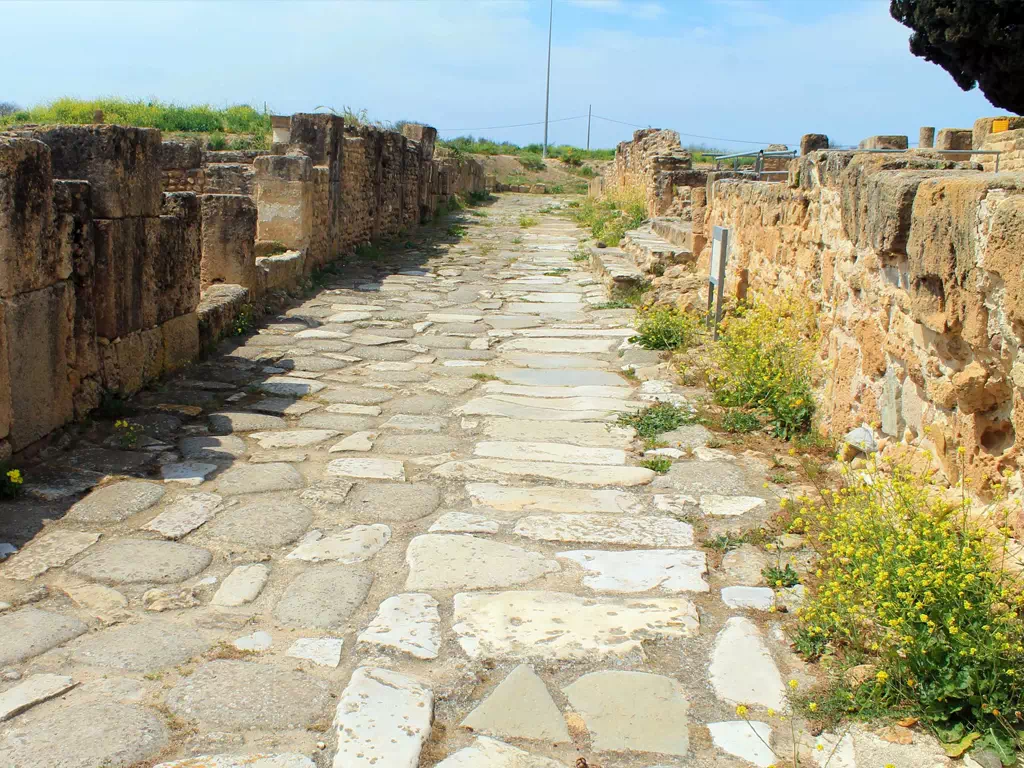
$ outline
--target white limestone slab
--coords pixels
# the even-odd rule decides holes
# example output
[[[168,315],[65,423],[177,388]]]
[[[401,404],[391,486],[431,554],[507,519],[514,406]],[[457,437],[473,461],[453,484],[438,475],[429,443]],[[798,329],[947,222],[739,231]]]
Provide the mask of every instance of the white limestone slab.
[[[569,743],[571,739],[564,718],[554,702],[546,686],[530,665],[520,664],[512,670],[498,686],[462,721],[461,726],[477,733],[484,733],[499,737],[537,740],[552,743]]]
[[[604,486],[608,485],[626,487],[649,484],[657,474],[648,468],[638,467],[502,460],[498,459],[471,459],[463,461],[455,461],[444,463],[433,470],[432,476],[446,479],[476,481],[487,481],[510,476],[521,478],[540,477],[581,485]]]
[[[466,360],[455,359],[451,360],[445,360],[442,365],[445,367],[460,368],[458,367],[473,368],[485,367],[489,364],[484,361]]]
[[[336,668],[340,663],[343,642],[343,638],[320,637],[322,638],[300,638],[293,642],[286,652],[286,656],[310,661],[320,666]]]
[[[519,395],[496,394],[487,396],[491,399],[524,407],[543,408],[553,408],[561,410],[582,411],[599,411],[603,410],[615,413],[638,410],[644,407],[644,403],[619,398],[585,397],[546,398]]]
[[[547,758],[533,754],[488,737],[479,737],[469,746],[461,749],[437,764],[435,768],[566,768],[563,764]]]
[[[481,533],[490,534],[497,533],[501,527],[501,523],[483,516],[469,512],[448,512],[440,516],[429,528],[430,533]]]
[[[504,356],[505,360],[510,364],[519,368],[556,371],[555,376],[559,382],[571,379],[571,371],[575,369],[586,369],[586,377],[592,380],[594,370],[608,369],[608,364],[605,360],[577,355],[565,355],[518,352],[511,352]],[[617,377],[620,382],[622,377]]]
[[[143,529],[156,532],[168,539],[177,540],[203,525],[215,516],[223,501],[221,495],[209,493],[196,493],[178,498],[163,511],[149,522]]]
[[[516,419],[561,422],[614,420],[614,414],[627,409],[597,405],[589,409],[578,407],[580,404],[587,403],[588,399],[580,398],[548,399],[545,403],[542,399],[522,398],[526,400],[536,400],[532,403],[509,401],[505,396],[475,398],[453,410],[456,415],[502,416]],[[614,402],[609,400],[599,401],[594,402]]]
[[[337,403],[326,406],[325,410],[330,413],[367,416],[379,416],[383,410],[377,405],[362,405],[343,403]]]
[[[409,567],[406,590],[486,589],[528,583],[546,574],[560,571],[560,564],[538,553],[522,548],[468,535],[425,534],[413,538],[407,549],[406,560]]]
[[[547,442],[482,441],[475,446],[474,456],[524,461],[543,461],[579,464],[593,464],[624,465],[626,461],[625,451],[619,449],[582,447],[560,443]]]
[[[771,656],[759,630],[754,623],[744,617],[734,617],[729,619],[715,640],[709,673],[711,684],[718,698],[733,705],[743,704],[782,710],[786,701],[785,690],[779,670]]]
[[[332,339],[343,339],[350,336],[348,332],[326,330],[318,328],[313,328],[297,332],[293,337],[298,340],[311,339],[323,340]]]
[[[328,317],[327,320],[330,323],[347,323],[368,320],[373,317],[372,312],[356,310],[347,310],[336,313]]]
[[[512,487],[488,483],[468,483],[465,488],[474,506],[515,513],[520,512],[546,511],[564,513],[573,512],[611,514],[623,514],[639,511],[642,507],[636,497],[626,492],[614,490],[593,490],[547,487]]]
[[[501,345],[502,352],[554,353],[572,354],[607,354],[617,342],[616,340],[595,339],[517,338],[506,342]]]
[[[732,586],[721,589],[721,597],[724,604],[729,608],[750,609],[765,611],[769,611],[774,608],[776,599],[774,590],[766,587],[746,586]]]
[[[285,449],[305,447],[323,442],[338,435],[339,432],[332,430],[309,429],[272,432],[258,432],[250,433],[249,437],[257,441],[262,449]],[[336,406],[328,406],[328,410]]]
[[[60,567],[92,545],[100,538],[101,534],[62,529],[57,529],[41,535],[31,541],[19,552],[8,559],[0,569],[0,577],[18,580],[29,580],[43,574],[51,568]]]
[[[521,302],[534,303],[538,302],[545,303],[567,304],[578,303],[581,301],[582,295],[578,293],[560,292],[535,292],[533,293],[526,293],[519,297]]]
[[[462,593],[456,595],[452,628],[464,652],[472,659],[507,660],[547,659],[552,660],[593,660],[608,657],[623,658],[636,653],[643,657],[643,641],[667,641],[695,636],[700,626],[695,604],[682,597],[622,598],[583,597],[566,593],[523,590],[510,592]]]
[[[708,724],[713,744],[719,749],[729,754],[742,759],[760,768],[766,768],[779,762],[769,746],[772,741],[772,729],[767,723],[756,721],[729,721]]]
[[[528,516],[520,519],[513,530],[518,535],[536,540],[672,548],[693,546],[693,529],[690,524],[670,518],[651,516],[639,516],[621,517],[604,514],[557,514]]]
[[[363,431],[351,434],[331,447],[328,453],[344,452],[348,451],[367,452],[372,449],[374,440],[378,437],[378,433],[373,431]]]
[[[476,323],[483,319],[483,315],[473,315],[454,313],[430,313],[425,317],[432,323]]]
[[[570,386],[538,386],[507,384],[500,382],[488,382],[482,389],[485,393],[496,395],[501,394],[519,396],[528,396],[538,398],[587,398],[626,399],[631,396],[632,390],[626,387],[594,385]]]
[[[545,442],[559,442],[590,447],[609,447],[623,449],[630,448],[635,438],[635,432],[632,428],[605,423],[534,421],[510,418],[486,419],[483,428],[483,433],[486,437],[497,440],[529,440]]]
[[[358,644],[397,650],[420,659],[433,659],[437,657],[440,645],[440,619],[437,600],[427,594],[417,593],[406,593],[393,596],[382,602],[376,615],[369,625],[358,637]]]
[[[327,466],[327,473],[334,476],[370,479],[405,481],[405,474],[403,465],[401,461],[384,459],[368,459],[344,458],[332,460]]]
[[[265,631],[258,630],[248,635],[236,639],[233,643],[234,647],[241,651],[260,652],[268,650],[273,646],[273,639],[271,635]]]
[[[270,567],[264,564],[253,564],[236,566],[221,584],[211,601],[212,605],[223,607],[237,607],[253,601],[259,596],[269,577]]]
[[[710,588],[705,579],[707,572],[706,557],[704,552],[672,549],[668,550],[642,550],[618,552],[595,550],[583,550],[557,553],[557,558],[574,561],[586,571],[582,584],[595,591],[615,593],[635,593],[651,591],[673,594],[684,592],[707,592]]]
[[[382,425],[381,429],[394,429],[407,431],[428,432],[432,432],[436,433],[441,431],[445,425],[445,420],[426,416],[403,414],[397,414],[389,419]]]
[[[739,516],[751,511],[758,510],[767,506],[765,500],[757,497],[745,496],[730,496],[710,494],[700,496],[700,505],[704,514],[714,516]]]
[[[160,763],[154,768],[316,768],[315,763],[303,755],[296,753],[271,754],[267,753],[255,753],[242,755],[206,755],[184,759],[179,761]]]
[[[60,695],[73,688],[76,684],[71,677],[53,674],[42,673],[31,675],[15,686],[0,693],[0,723],[8,720],[38,704]]]
[[[430,690],[410,678],[389,670],[366,667],[356,669],[338,704],[334,725],[337,733],[338,745],[332,768],[417,768],[422,745],[429,736],[433,712],[433,698]]]
[[[541,328],[519,329],[512,331],[513,335],[540,338],[572,338],[603,337],[622,338],[636,335],[636,331],[631,328],[572,328],[547,327]]]
[[[176,483],[188,486],[198,486],[204,482],[205,477],[217,469],[217,465],[198,462],[169,463],[161,466],[161,473],[164,483]]]
[[[301,377],[275,375],[269,377],[258,385],[262,391],[272,395],[291,397],[300,397],[310,394],[314,394],[326,388],[326,385],[315,380]]]
[[[353,333],[348,339],[351,343],[362,346],[383,346],[398,343],[405,341],[404,339],[375,334],[365,333]]]
[[[332,561],[349,564],[363,562],[372,558],[391,540],[391,530],[389,526],[381,524],[357,525],[335,534],[325,535],[318,530],[312,531],[304,536],[296,548],[287,555],[286,559],[294,559],[312,562]]]

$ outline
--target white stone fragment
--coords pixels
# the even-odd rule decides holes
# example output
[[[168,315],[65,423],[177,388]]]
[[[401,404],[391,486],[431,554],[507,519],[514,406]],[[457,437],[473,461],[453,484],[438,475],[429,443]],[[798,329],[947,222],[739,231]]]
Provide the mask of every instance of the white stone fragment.
[[[625,465],[627,456],[624,451],[612,448],[593,448],[550,442],[530,442],[484,441],[477,444],[474,451],[475,456],[504,459],[528,461],[544,461],[580,464],[594,464]]]
[[[407,431],[430,432],[436,433],[441,431],[445,424],[444,420],[425,416],[402,414],[397,414],[386,421],[381,427],[385,429],[394,429]]]
[[[334,445],[329,449],[329,453],[345,452],[349,451],[362,452],[367,452],[371,450],[373,446],[373,442],[379,434],[373,430],[353,433]]]
[[[358,644],[394,649],[420,659],[433,659],[437,657],[440,645],[440,619],[437,601],[428,594],[416,593],[406,593],[393,596],[383,601],[370,625],[358,637]]]
[[[778,760],[769,746],[772,740],[772,729],[767,723],[756,721],[731,721],[707,724],[713,743],[719,749],[729,754],[742,759],[760,768],[764,768],[776,764]]]
[[[496,533],[501,529],[500,521],[491,520],[484,516],[468,512],[450,512],[442,515],[430,526],[429,533],[482,533],[491,534]]]
[[[775,605],[775,594],[773,590],[766,587],[744,586],[730,586],[722,589],[721,594],[723,603],[729,608],[750,609],[765,611],[770,611]]]
[[[256,440],[262,449],[287,449],[304,447],[320,443],[338,435],[337,431],[331,430],[309,429],[307,430],[295,430],[272,432],[258,432],[250,433],[249,437]],[[334,406],[328,406],[327,410],[331,410]]]
[[[71,559],[92,545],[100,538],[101,534],[61,529],[57,529],[41,535],[34,539],[0,568],[0,577],[18,580],[29,580],[42,574],[51,568],[63,566]]]
[[[384,669],[361,667],[356,669],[338,704],[334,725],[337,733],[338,745],[332,768],[417,768],[422,745],[429,736],[433,712],[433,698],[430,690],[406,676]]]
[[[372,416],[379,416],[383,410],[378,405],[362,405],[343,403],[337,403],[326,406],[325,410],[331,413],[351,415]]]
[[[391,540],[391,530],[389,526],[382,524],[357,525],[340,532],[325,536],[321,531],[312,531],[304,536],[296,548],[287,555],[286,559],[294,559],[312,562],[334,561],[349,564],[363,562],[372,558]]]
[[[146,525],[143,529],[156,532],[169,539],[176,540],[181,538],[204,524],[214,517],[223,502],[221,495],[209,493],[195,493],[177,499]]]
[[[217,469],[217,465],[213,464],[197,462],[177,463],[165,464],[161,466],[161,474],[165,483],[178,483],[189,486],[197,486],[203,483],[206,476]]]
[[[519,664],[505,678],[462,722],[461,726],[477,733],[484,733],[507,738],[521,738],[556,743],[568,743],[571,739],[564,719],[554,702],[546,686],[529,664]]]
[[[290,376],[271,376],[258,385],[262,391],[272,395],[294,397],[300,397],[318,392],[326,388],[326,385],[313,379]]]
[[[344,458],[331,461],[327,466],[327,473],[334,476],[349,477],[364,479],[373,479],[405,481],[405,472],[402,462],[397,460]]]
[[[616,490],[592,490],[559,488],[546,486],[536,487],[511,487],[488,483],[467,483],[466,489],[474,506],[484,507],[507,512],[530,512],[537,511],[618,514],[626,514],[639,511],[641,506],[636,497],[628,493]]]
[[[406,558],[409,568],[406,590],[482,589],[523,584],[561,569],[557,562],[527,549],[468,535],[423,534],[412,539],[407,549]]]
[[[566,768],[563,764],[544,757],[535,755],[488,737],[479,737],[469,746],[461,749],[437,764],[435,768]]]
[[[616,517],[598,514],[586,514],[582,515],[563,514],[559,515],[538,515],[521,518],[516,525],[514,531],[518,535],[537,540],[613,544],[653,547],[688,547],[693,545],[693,529],[690,524],[669,518],[651,516],[641,517]]]
[[[440,466],[431,473],[436,477],[457,480],[492,480],[510,476],[522,478],[537,477],[583,485],[628,487],[649,484],[656,475],[652,470],[642,467],[578,464],[535,461],[520,461],[496,459],[472,459],[463,461],[453,461]]]
[[[315,763],[309,758],[297,753],[283,753],[279,754],[259,753],[240,755],[205,755],[156,765],[155,768],[316,768]]]
[[[711,494],[700,496],[700,505],[704,514],[715,516],[739,516],[751,511],[758,510],[767,506],[765,500],[757,497],[745,496],[730,496]]]
[[[656,590],[662,593],[677,594],[681,592],[707,592],[710,588],[705,578],[707,572],[706,557],[703,552],[686,550],[640,550],[616,552],[598,550],[582,550],[558,553],[556,557],[576,562],[587,572],[582,581],[585,586],[596,591],[616,593],[635,593]]]
[[[310,661],[317,665],[335,668],[340,664],[343,642],[343,638],[320,637],[322,638],[298,638],[286,651],[286,656]]]
[[[268,650],[272,647],[273,643],[272,635],[264,631],[256,631],[248,635],[238,638],[233,643],[234,647],[243,651],[260,652]]]
[[[238,565],[224,580],[211,601],[212,605],[224,607],[235,607],[249,603],[256,599],[264,587],[269,576],[270,567],[263,564]]]
[[[31,675],[17,685],[5,691],[0,694],[0,722],[8,720],[36,705],[60,695],[73,688],[76,684],[71,677],[45,673]]]
[[[724,629],[719,632],[714,644],[710,669],[710,682],[718,698],[730,704],[756,706],[781,710],[786,704],[785,690],[779,670],[771,656],[759,630],[754,623],[744,617],[733,617],[728,620]]]
[[[476,323],[484,318],[480,315],[472,315],[452,313],[431,313],[427,315],[427,320],[432,323]]]

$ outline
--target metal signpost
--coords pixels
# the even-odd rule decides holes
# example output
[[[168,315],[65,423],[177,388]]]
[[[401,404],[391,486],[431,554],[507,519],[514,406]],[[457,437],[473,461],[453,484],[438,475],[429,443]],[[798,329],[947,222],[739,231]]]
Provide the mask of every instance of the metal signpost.
[[[724,288],[726,263],[728,258],[729,238],[729,229],[715,225],[713,229],[713,236],[710,272],[708,278],[708,299],[707,316],[709,325],[713,322],[713,338],[717,341],[718,333],[718,328],[722,315],[722,303]],[[714,312],[712,321],[712,306],[714,306]]]

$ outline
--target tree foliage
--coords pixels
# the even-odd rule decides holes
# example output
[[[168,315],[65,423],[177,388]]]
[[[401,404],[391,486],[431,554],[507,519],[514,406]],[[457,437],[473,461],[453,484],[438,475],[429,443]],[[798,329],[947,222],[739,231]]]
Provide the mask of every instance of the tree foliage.
[[[5,117],[14,114],[22,109],[15,103],[11,102],[0,101],[0,117]]]
[[[994,105],[1017,113],[1024,113],[1024,2],[1020,0],[890,0],[891,16],[912,30],[909,46],[912,53],[944,68],[964,91],[977,86]]]

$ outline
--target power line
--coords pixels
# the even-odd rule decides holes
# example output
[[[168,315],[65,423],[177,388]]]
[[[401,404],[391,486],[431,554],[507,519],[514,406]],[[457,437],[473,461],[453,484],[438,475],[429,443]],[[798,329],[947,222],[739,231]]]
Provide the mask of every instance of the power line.
[[[746,140],[740,140],[681,132],[677,132],[682,136],[734,143],[740,143],[758,145],[768,145],[782,142],[762,142]],[[601,116],[595,114],[593,117],[610,122],[616,123],[640,129],[651,126],[642,126]]]
[[[543,125],[545,121],[534,122],[510,125],[470,128],[439,128],[438,132],[496,130],[506,128],[513,128],[539,125]],[[550,123],[561,122],[586,118],[587,114],[578,116],[564,118],[547,121]]]

